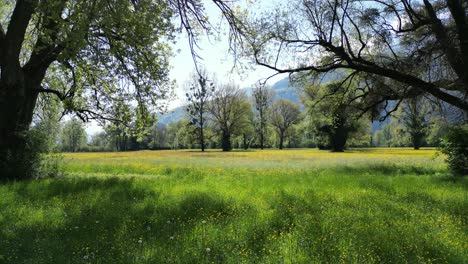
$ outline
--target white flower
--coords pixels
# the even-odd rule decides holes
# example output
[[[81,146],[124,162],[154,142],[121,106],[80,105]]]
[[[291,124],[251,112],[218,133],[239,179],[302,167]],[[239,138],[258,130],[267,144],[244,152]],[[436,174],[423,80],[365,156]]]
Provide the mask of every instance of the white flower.
[[[212,250],[209,248],[210,247],[206,248],[206,252],[208,253]]]
[[[172,236],[171,235],[170,240],[173,240],[175,238]]]
[[[97,220],[96,223],[97,224],[100,222]]]
[[[201,222],[204,224],[207,222],[204,220]]]
[[[142,239],[140,238],[138,241],[138,243],[142,243]]]
[[[90,257],[87,255],[86,255],[82,257],[84,258],[82,259],[86,260]]]

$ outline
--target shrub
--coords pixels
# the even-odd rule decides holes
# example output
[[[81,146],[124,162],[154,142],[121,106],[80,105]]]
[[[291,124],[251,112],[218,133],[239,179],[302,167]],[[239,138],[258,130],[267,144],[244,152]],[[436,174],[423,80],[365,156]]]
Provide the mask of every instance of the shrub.
[[[449,167],[452,172],[458,175],[468,175],[468,124],[451,127],[445,137],[442,141],[441,148],[441,152],[447,155],[446,161]]]

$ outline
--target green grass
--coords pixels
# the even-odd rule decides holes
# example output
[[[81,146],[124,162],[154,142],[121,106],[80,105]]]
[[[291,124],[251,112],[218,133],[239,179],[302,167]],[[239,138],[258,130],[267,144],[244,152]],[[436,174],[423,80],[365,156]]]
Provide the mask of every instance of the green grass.
[[[331,153],[312,150],[256,151],[223,153],[214,151],[205,153],[185,151],[65,154],[67,176],[63,178],[5,184],[0,186],[0,263],[320,263],[468,263],[468,179],[450,177],[441,157],[434,157],[435,150],[384,149],[353,150],[348,153]]]

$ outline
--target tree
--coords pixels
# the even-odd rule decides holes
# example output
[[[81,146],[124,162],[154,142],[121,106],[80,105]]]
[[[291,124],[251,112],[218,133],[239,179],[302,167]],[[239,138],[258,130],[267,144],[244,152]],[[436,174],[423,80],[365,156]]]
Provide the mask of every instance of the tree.
[[[271,110],[271,123],[276,129],[277,134],[279,138],[279,149],[283,149],[283,145],[284,139],[288,130],[289,130],[291,126],[298,123],[299,119],[300,111],[297,105],[291,101],[285,99],[281,99],[274,103]]]
[[[91,138],[89,145],[92,148],[89,148],[93,151],[105,151],[109,150],[109,137],[105,131],[100,131],[102,132],[98,132],[92,135]]]
[[[221,133],[221,147],[223,151],[230,151],[232,148],[231,137],[239,133],[248,121],[248,113],[251,112],[251,106],[247,99],[245,92],[239,89],[236,85],[231,83],[220,86],[215,92],[209,106],[209,110],[216,128]]]
[[[339,81],[317,86],[313,85],[305,87],[305,95],[304,102],[312,119],[318,139],[317,145],[321,148],[330,148],[334,152],[343,152],[349,137],[354,133],[365,128],[367,121],[363,118],[359,119],[359,112],[356,107],[361,101],[354,99],[359,95],[360,91],[353,82],[343,87],[343,82]]]
[[[269,88],[262,84],[257,84],[253,91],[254,107],[256,111],[255,120],[254,119],[255,129],[258,134],[259,138],[260,147],[263,151],[264,146],[267,129],[268,120],[269,114],[269,109],[273,99],[274,95],[273,91]]]
[[[402,122],[405,128],[405,132],[408,133],[411,142],[414,149],[417,150],[419,149],[428,133],[429,121],[429,111],[428,107],[425,103],[422,98],[412,98],[407,101],[403,108]]]
[[[82,121],[74,118],[65,123],[62,132],[62,147],[64,151],[75,152],[79,151],[82,146],[86,143],[86,133],[84,129]]]
[[[359,75],[366,81],[362,81],[361,109],[368,110],[380,106],[389,100],[397,100],[418,96],[424,93],[468,112],[468,42],[467,1],[451,0],[423,1],[399,0],[392,1],[370,0],[343,1],[331,0],[290,1],[291,10],[277,9],[274,15],[270,12],[265,12],[265,16],[255,17],[238,25],[238,29],[243,37],[241,44],[256,63],[281,73],[317,73],[332,72],[338,69],[349,69],[349,78]]]
[[[146,139],[146,145],[151,149],[162,149],[167,147],[167,140],[168,134],[166,125],[162,123],[155,123],[153,127],[152,126],[149,132],[145,137]]]
[[[140,105],[157,105],[158,100],[166,98],[171,87],[168,77],[168,57],[170,53],[168,42],[172,42],[175,29],[172,23],[174,14],[179,16],[181,26],[186,30],[192,47],[196,46],[197,29],[208,30],[210,25],[204,10],[203,4],[196,0],[143,0],[135,1],[115,0],[111,1],[41,0],[2,1],[0,8],[0,113],[0,165],[1,179],[20,179],[29,177],[23,161],[23,154],[28,152],[27,135],[39,93],[53,94],[62,101],[67,112],[73,112],[85,121],[91,118],[113,118],[106,111],[114,101],[116,95],[122,95]],[[213,0],[219,9],[226,14],[231,10],[228,4],[221,0]],[[195,59],[197,53],[191,49]],[[121,82],[131,83],[130,87]]]
[[[186,97],[189,103],[187,106],[187,111],[189,116],[190,124],[195,127],[198,132],[198,136],[200,141],[201,151],[204,152],[205,150],[205,140],[204,129],[206,125],[207,121],[206,114],[208,110],[208,103],[215,89],[214,83],[208,79],[207,73],[205,70],[201,70],[197,73],[192,75],[192,79],[187,92]]]

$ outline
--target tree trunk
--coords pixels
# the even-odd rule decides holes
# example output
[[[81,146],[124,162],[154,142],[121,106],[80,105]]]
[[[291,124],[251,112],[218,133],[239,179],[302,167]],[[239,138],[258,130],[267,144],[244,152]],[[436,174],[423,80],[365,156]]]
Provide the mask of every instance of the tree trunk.
[[[205,150],[205,146],[204,135],[203,126],[201,126],[200,131],[200,137],[201,151],[204,152]]]
[[[247,150],[248,149],[247,140],[246,134],[244,132],[243,137],[243,146],[244,150]]]
[[[265,130],[265,126],[263,122],[263,118],[261,115],[261,120],[260,137],[260,147],[262,151],[264,148],[264,142]]]
[[[347,136],[347,129],[343,127],[339,127],[335,129],[334,134],[333,132],[330,139],[331,147],[331,151],[334,152],[344,152],[345,144],[346,146]]]
[[[284,134],[283,132],[280,132],[279,137],[280,135],[279,149],[283,149]]]
[[[37,152],[32,149],[30,138],[28,138],[28,131],[31,124],[37,96],[37,94],[20,71],[18,71],[13,74],[3,71],[0,82],[0,180],[16,180],[29,178],[33,176],[32,174],[35,169],[35,163],[37,160]]]
[[[422,136],[418,135],[412,135],[411,137],[413,145],[414,150],[419,150],[422,142]]]
[[[223,151],[228,151],[232,150],[231,142],[230,137],[230,133],[223,131],[222,134],[221,142],[221,146]]]

